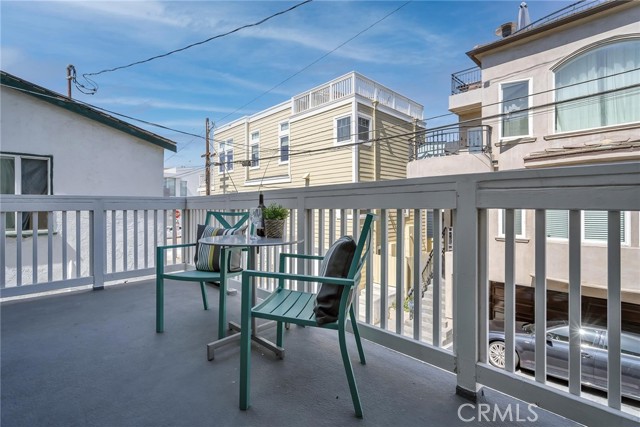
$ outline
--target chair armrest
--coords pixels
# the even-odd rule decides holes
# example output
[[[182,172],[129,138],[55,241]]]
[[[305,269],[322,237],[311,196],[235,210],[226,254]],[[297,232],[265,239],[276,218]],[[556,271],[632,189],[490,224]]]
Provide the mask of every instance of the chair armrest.
[[[336,277],[316,276],[305,275],[285,273],[265,272],[253,270],[246,270],[242,272],[243,282],[243,290],[244,288],[245,277],[260,277],[284,280],[295,280],[307,282],[318,282],[343,286],[350,287],[355,285],[355,279],[340,278]]]
[[[303,254],[285,253],[280,254],[279,273],[285,273],[285,266],[286,258],[296,258],[300,259],[319,260],[323,260],[325,256],[307,255]],[[282,280],[279,282],[282,283]]]
[[[163,251],[169,249],[187,247],[194,246],[197,244],[195,243],[184,243],[186,244],[181,244],[162,246],[157,246],[157,250],[159,250]]]
[[[304,254],[286,253],[281,253],[280,255],[281,259],[284,258],[297,258],[306,259],[323,260],[325,256],[309,255]]]

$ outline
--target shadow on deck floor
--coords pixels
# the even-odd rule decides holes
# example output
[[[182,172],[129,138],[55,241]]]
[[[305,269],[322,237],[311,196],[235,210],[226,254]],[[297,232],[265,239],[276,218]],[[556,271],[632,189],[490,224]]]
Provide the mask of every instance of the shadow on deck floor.
[[[216,352],[216,361],[207,362],[206,345],[215,335],[217,319],[217,288],[208,288],[211,310],[202,310],[198,285],[167,281],[165,287],[165,333],[155,334],[155,301],[153,280],[133,284],[113,286],[101,291],[87,291],[6,303],[1,306],[1,423],[2,427],[39,426],[154,426],[279,426],[431,426],[516,425],[515,412],[513,421],[477,422],[478,414],[467,405],[461,413],[467,420],[475,416],[474,422],[463,422],[458,416],[459,406],[469,402],[455,395],[455,376],[370,342],[363,341],[368,365],[359,365],[354,340],[348,339],[364,410],[364,420],[355,419],[335,331],[294,327],[285,336],[286,358],[282,361],[254,345],[252,355],[252,407],[246,412],[238,410],[239,346],[232,344]],[[536,426],[572,426],[576,424],[541,409],[534,409],[537,415]],[[492,390],[486,390],[482,402],[502,409],[519,402]],[[239,299],[238,295],[230,297],[229,319],[238,319]],[[520,419],[532,416],[525,403],[520,402]],[[272,329],[265,335],[272,338],[276,331]]]

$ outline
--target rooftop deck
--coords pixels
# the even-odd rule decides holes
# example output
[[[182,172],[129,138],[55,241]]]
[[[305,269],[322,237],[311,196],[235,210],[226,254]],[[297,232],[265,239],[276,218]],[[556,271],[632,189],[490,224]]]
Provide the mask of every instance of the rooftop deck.
[[[458,418],[458,408],[469,401],[455,394],[456,379],[454,375],[367,341],[363,343],[367,357],[367,366],[353,364],[365,412],[363,421],[354,417],[334,331],[293,327],[286,334],[287,357],[282,361],[254,346],[253,351],[252,408],[245,412],[238,410],[239,346],[231,345],[217,352],[215,361],[207,362],[205,346],[215,335],[218,309],[202,310],[197,285],[167,281],[166,287],[166,332],[157,335],[154,329],[154,282],[145,282],[107,287],[100,291],[89,291],[5,303],[1,309],[2,341],[1,355],[2,391],[1,424],[8,427],[33,426],[284,426],[338,426],[431,425],[436,426],[483,425],[479,422],[465,423]],[[480,402],[505,408],[519,401],[486,388]],[[537,426],[572,426],[577,424],[537,408]],[[238,319],[239,296],[230,297],[230,319]],[[477,415],[468,405],[460,413],[467,419]],[[207,290],[212,300],[218,289],[211,287]],[[527,417],[526,404],[520,402],[523,411],[521,417]],[[513,425],[499,420],[494,425]]]

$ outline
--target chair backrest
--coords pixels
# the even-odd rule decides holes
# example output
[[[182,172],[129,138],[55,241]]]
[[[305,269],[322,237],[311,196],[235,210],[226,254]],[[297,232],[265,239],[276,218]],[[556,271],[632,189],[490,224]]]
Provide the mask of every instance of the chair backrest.
[[[371,243],[371,235],[372,223],[375,215],[370,213],[366,215],[364,223],[361,230],[352,263],[347,277],[353,279],[359,277],[360,273],[365,262],[369,255]]]
[[[236,229],[242,227],[244,223],[248,221],[249,217],[249,212],[218,212],[208,211],[206,217],[205,224],[210,224],[210,219],[213,218],[218,221],[223,228],[231,228]]]

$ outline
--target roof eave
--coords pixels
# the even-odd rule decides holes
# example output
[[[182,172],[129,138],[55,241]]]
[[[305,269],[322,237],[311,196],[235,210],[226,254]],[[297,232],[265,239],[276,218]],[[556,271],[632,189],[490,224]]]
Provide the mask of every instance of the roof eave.
[[[6,86],[17,90],[28,95],[57,106],[125,133],[173,152],[177,152],[177,146],[175,142],[147,131],[136,126],[66,97],[60,94],[17,77],[3,71],[0,76],[2,80],[2,84]]]
[[[607,10],[622,6],[633,2],[633,0],[621,0],[619,1],[611,1],[595,6],[594,7],[568,16],[533,29],[515,33],[499,40],[479,46],[467,52],[465,54],[479,66],[482,66],[480,58],[478,56],[506,45],[550,30],[576,21],[601,12]]]

